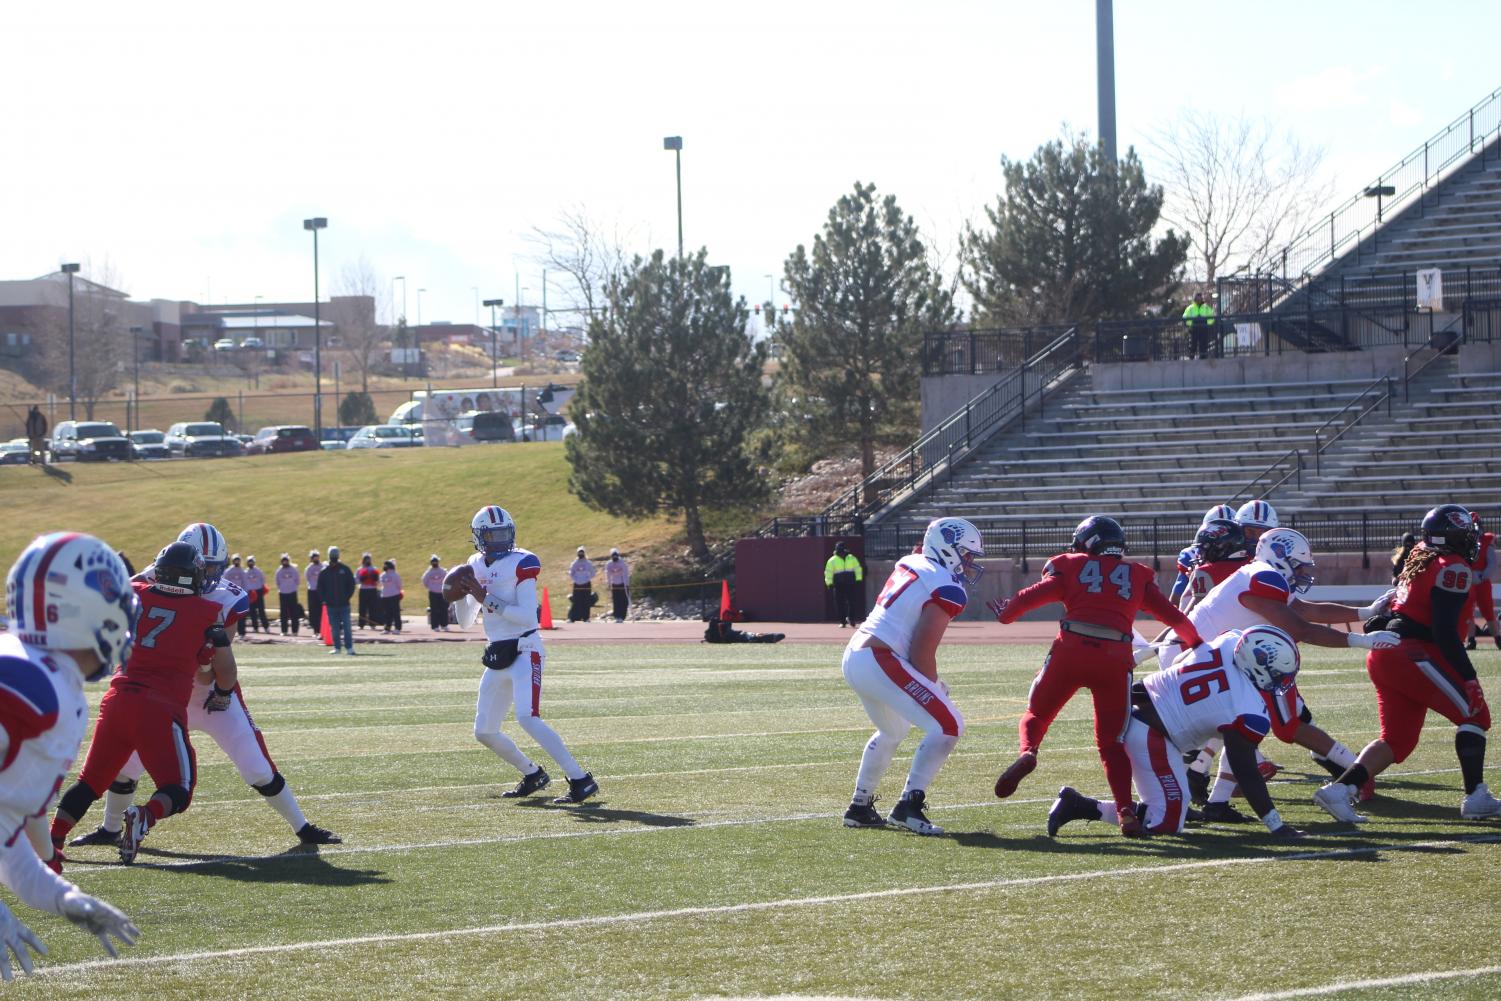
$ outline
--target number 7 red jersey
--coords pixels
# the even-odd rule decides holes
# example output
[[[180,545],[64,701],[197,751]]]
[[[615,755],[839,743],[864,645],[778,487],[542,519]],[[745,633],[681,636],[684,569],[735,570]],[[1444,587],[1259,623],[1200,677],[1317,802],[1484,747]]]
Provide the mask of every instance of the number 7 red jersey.
[[[1112,555],[1092,555],[1084,553],[1065,553],[1053,558],[1045,565],[1041,581],[1020,591],[1010,600],[1001,619],[1004,624],[1014,621],[1026,612],[1053,602],[1063,602],[1065,619],[1117,631],[1129,638],[1137,613],[1144,611],[1175,630],[1186,646],[1195,646],[1201,641],[1186,617],[1162,593],[1150,568]]]

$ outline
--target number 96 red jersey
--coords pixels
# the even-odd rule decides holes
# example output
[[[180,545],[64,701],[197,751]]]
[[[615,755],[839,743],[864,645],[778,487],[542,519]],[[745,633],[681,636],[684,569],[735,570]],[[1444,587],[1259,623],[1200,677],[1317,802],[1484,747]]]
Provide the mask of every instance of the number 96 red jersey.
[[[1444,553],[1427,565],[1419,575],[1409,583],[1399,584],[1391,609],[1392,613],[1432,628],[1433,624],[1432,593],[1435,589],[1452,592],[1464,596],[1469,595],[1475,570],[1457,553]],[[1460,621],[1465,635],[1468,630],[1467,623]]]

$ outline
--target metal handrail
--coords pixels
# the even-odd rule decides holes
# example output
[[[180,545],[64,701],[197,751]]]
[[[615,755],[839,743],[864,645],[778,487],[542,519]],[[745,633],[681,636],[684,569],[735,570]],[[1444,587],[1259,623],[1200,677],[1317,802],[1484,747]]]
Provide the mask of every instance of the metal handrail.
[[[1390,168],[1379,174],[1374,182],[1308,230],[1291,240],[1280,254],[1283,278],[1294,275],[1305,281],[1341,257],[1341,248],[1352,249],[1381,224],[1384,216],[1405,203],[1416,193],[1422,193],[1475,153],[1478,136],[1482,157],[1494,131],[1501,138],[1501,88],[1491,93]],[[1395,189],[1391,195],[1373,194],[1388,187]],[[1435,153],[1440,158],[1436,164],[1432,162]]]
[[[1387,404],[1389,417],[1391,408],[1391,375],[1383,375],[1375,380],[1364,390],[1341,409],[1312,432],[1314,447],[1315,475],[1321,475],[1321,466],[1320,457],[1323,450],[1384,402]],[[1361,403],[1374,388],[1385,383],[1385,392],[1374,404],[1363,411],[1352,421],[1347,424],[1326,443],[1319,443],[1324,430],[1340,419],[1353,407]]]
[[[1253,493],[1257,497],[1267,497],[1296,473],[1301,486],[1302,449],[1294,448],[1277,459],[1244,487],[1229,499],[1228,503],[1233,506],[1244,497],[1251,497]],[[1296,457],[1296,463],[1293,470],[1264,490],[1253,491],[1263,478],[1280,467],[1291,457]]]
[[[1404,355],[1403,364],[1403,382],[1404,402],[1410,401],[1410,382],[1443,356],[1447,350],[1463,343],[1466,335],[1466,330],[1462,324],[1453,341],[1441,348],[1436,347],[1431,344],[1422,346]],[[1409,372],[1409,366],[1411,359],[1424,350],[1431,350],[1435,353],[1420,365],[1417,369]],[[1445,332],[1449,332],[1452,328],[1445,328]]]

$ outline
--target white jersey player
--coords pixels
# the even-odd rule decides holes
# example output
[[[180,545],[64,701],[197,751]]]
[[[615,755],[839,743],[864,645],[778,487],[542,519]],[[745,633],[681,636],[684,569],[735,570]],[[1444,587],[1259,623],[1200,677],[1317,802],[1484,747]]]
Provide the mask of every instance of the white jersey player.
[[[29,906],[65,917],[97,937],[111,957],[119,954],[110,936],[133,945],[139,932],[125,915],[107,903],[83,893],[41,860],[38,851],[55,858],[44,821],[76,758],[89,718],[83,682],[104,679],[128,657],[139,608],[122,560],[99,539],[78,533],[55,533],[37,538],[22,552],[7,578],[7,602],[12,632],[0,636],[0,881]],[[0,902],[0,978],[12,980],[11,953],[26,974],[32,972],[31,949],[44,955],[46,946]]]
[[[198,673],[187,708],[188,729],[208,734],[227,755],[245,783],[258,793],[287,823],[303,845],[342,844],[341,837],[308,821],[291,789],[271,758],[262,733],[249,713],[239,683],[227,692],[212,684],[213,673],[206,668]],[[205,562],[204,598],[221,605],[220,623],[231,638],[239,619],[248,613],[251,598],[241,586],[221,578],[227,565],[228,543],[213,525],[193,522],[180,533],[177,540],[196,545]],[[70,845],[108,845],[119,843],[126,809],[132,804],[137,782],[146,769],[137,754],[132,756],[106,794],[104,818],[99,829],[71,840]],[[138,576],[153,580],[154,567],[149,566]]]
[[[506,510],[491,504],[479,510],[470,523],[477,552],[464,565],[451,571],[444,584],[444,597],[451,601],[478,602],[488,643],[482,661],[486,668],[479,686],[474,737],[523,774],[516,787],[502,795],[508,798],[522,797],[545,788],[552,781],[544,768],[527,757],[512,739],[501,731],[501,725],[513,703],[520,727],[558,764],[568,778],[569,792],[553,801],[557,803],[581,803],[598,792],[598,785],[569,752],[562,739],[539,715],[545,653],[539,630],[539,601],[536,581],[541,569],[537,555],[515,546],[516,525]],[[465,568],[473,573],[474,592],[464,589]]]
[[[1212,737],[1222,739],[1234,775],[1239,779],[1247,800],[1272,833],[1280,837],[1300,837],[1302,833],[1282,822],[1256,766],[1254,749],[1271,729],[1262,694],[1275,694],[1291,684],[1300,664],[1296,644],[1281,630],[1265,625],[1223,634],[1132,687],[1133,713],[1123,741],[1132,765],[1133,781],[1144,802],[1138,811],[1147,834],[1181,833],[1188,814],[1188,794],[1182,750],[1198,748]],[[1115,802],[1094,800],[1064,786],[1049,814],[1047,829],[1050,837],[1071,820],[1116,820]]]
[[[844,653],[842,669],[846,682],[854,689],[876,729],[864,749],[852,801],[842,821],[848,827],[874,827],[886,823],[873,806],[876,790],[897,748],[912,726],[919,726],[925,735],[916,750],[902,797],[892,811],[888,822],[924,834],[942,834],[925,816],[926,790],[963,734],[963,718],[937,674],[936,650],[951,619],[967,606],[967,586],[976,582],[984,570],[975,560],[984,555],[981,534],[968,520],[942,517],[928,524],[920,551],[899,560],[869,614],[850,641]]]

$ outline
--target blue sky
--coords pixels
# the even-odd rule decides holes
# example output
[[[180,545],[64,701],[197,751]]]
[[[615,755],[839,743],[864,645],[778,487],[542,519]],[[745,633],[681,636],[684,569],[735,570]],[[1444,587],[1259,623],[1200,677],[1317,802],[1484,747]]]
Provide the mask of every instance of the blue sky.
[[[311,297],[311,251],[300,220],[314,214],[331,219],[321,239],[325,295],[345,264],[364,255],[389,289],[392,276],[407,276],[409,316],[422,287],[424,320],[473,321],[475,294],[514,300],[518,274],[528,304],[540,298],[542,278],[525,235],[571,207],[626,235],[627,250],[676,244],[673,163],[661,137],[682,134],[685,242],[733,269],[737,290],[757,302],[795,244],[812,241],[830,206],[857,178],[898,196],[939,248],[952,251],[961,228],[1000,192],[1000,157],[1024,158],[1066,124],[1095,132],[1094,0],[893,3],[885,2],[563,4],[318,2],[111,4],[81,0],[8,11],[0,82],[7,139],[0,199],[0,278],[33,277],[68,259],[108,262],[132,295],[219,301]],[[1172,122],[1188,107],[1265,119],[1324,150],[1339,202],[1501,84],[1493,47],[1501,32],[1501,4],[1285,1],[1244,4],[1116,0],[1117,117],[1123,147]]]

